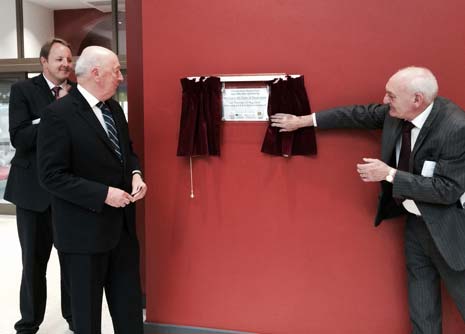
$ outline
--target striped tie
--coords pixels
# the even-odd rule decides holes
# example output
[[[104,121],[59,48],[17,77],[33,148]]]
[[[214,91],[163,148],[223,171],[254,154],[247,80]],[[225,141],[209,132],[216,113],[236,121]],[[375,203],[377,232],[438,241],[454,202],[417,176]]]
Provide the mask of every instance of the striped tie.
[[[114,149],[120,160],[122,160],[122,156],[119,143],[118,135],[112,113],[108,106],[104,103],[100,101],[97,105],[98,108],[101,109],[102,113],[107,129],[107,133],[110,140],[113,145]]]

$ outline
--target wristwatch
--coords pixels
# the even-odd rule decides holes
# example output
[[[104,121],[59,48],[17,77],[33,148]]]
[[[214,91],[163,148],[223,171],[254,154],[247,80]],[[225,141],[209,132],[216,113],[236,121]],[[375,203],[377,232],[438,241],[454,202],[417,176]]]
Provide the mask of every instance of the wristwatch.
[[[393,181],[396,170],[394,168],[390,168],[390,169],[387,176],[386,175],[385,179],[387,182],[392,183]]]

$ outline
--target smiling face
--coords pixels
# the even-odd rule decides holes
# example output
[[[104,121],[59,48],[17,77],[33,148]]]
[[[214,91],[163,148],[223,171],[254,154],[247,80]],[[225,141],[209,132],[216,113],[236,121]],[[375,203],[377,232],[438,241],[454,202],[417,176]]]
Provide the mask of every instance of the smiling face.
[[[42,66],[44,75],[46,76],[48,80],[52,81],[54,84],[59,85],[69,78],[72,68],[72,59],[71,50],[66,46],[60,43],[55,43],[51,46],[48,58],[42,57],[40,59]]]
[[[411,121],[425,110],[433,102],[437,95],[438,90],[438,86],[436,78],[430,70],[422,67],[411,66],[400,70],[390,78],[386,85],[386,92],[382,103],[388,104],[390,108],[389,112],[390,116],[404,120]]]

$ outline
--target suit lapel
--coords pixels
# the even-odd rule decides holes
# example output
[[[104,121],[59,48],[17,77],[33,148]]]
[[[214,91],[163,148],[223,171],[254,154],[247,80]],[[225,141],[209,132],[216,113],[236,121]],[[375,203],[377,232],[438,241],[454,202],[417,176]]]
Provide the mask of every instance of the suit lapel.
[[[384,142],[382,148],[382,160],[387,163],[390,163],[392,158],[395,151],[397,141],[401,134],[402,127],[401,120],[394,118],[390,118],[390,124],[384,128],[383,134],[385,137],[383,138]]]
[[[46,94],[49,98],[49,99],[51,103],[54,99],[53,93],[51,92],[50,88],[47,83],[42,73],[32,79],[35,85],[37,85],[41,91]]]
[[[433,107],[430,113],[422,127],[419,133],[413,149],[412,152],[411,156],[410,163],[411,164],[413,158],[420,148],[424,142],[430,131],[433,123],[438,116],[440,107],[439,105],[441,101],[435,100]]]
[[[91,107],[82,95],[77,89],[73,89],[70,93],[78,99],[73,103],[75,103],[77,112],[79,116],[83,118],[97,134],[97,135],[104,143],[117,159],[119,159],[109,138],[105,130],[98,119]]]
[[[53,95],[43,75],[44,74],[41,74],[31,79],[36,88],[35,95],[36,100],[41,101],[43,101],[43,105],[45,106],[51,103],[55,100]],[[42,109],[36,111],[40,117],[42,114]]]

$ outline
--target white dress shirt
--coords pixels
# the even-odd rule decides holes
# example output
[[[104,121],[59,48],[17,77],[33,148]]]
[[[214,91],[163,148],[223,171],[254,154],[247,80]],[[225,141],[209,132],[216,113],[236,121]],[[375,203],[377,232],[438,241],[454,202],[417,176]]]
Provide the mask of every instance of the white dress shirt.
[[[418,137],[419,133],[431,111],[433,107],[433,103],[431,103],[426,109],[411,121],[414,126],[411,131],[411,150],[413,151],[414,146]],[[405,199],[402,203],[406,210],[414,215],[421,216],[421,214],[417,206],[414,201],[410,199]],[[396,144],[396,164],[398,164],[401,147],[402,136],[401,135]]]
[[[104,119],[101,109],[97,107],[97,105],[100,101],[84,88],[80,85],[78,83],[77,88],[80,93],[81,93],[92,109],[97,118],[104,129],[107,133],[108,134],[107,128]]]
[[[67,84],[67,80],[66,80],[60,85],[56,85],[48,79],[45,75],[46,74],[43,74],[44,78],[46,81],[49,87],[52,92],[53,93],[52,89],[57,86],[61,87],[62,89],[66,89],[65,88]]]

